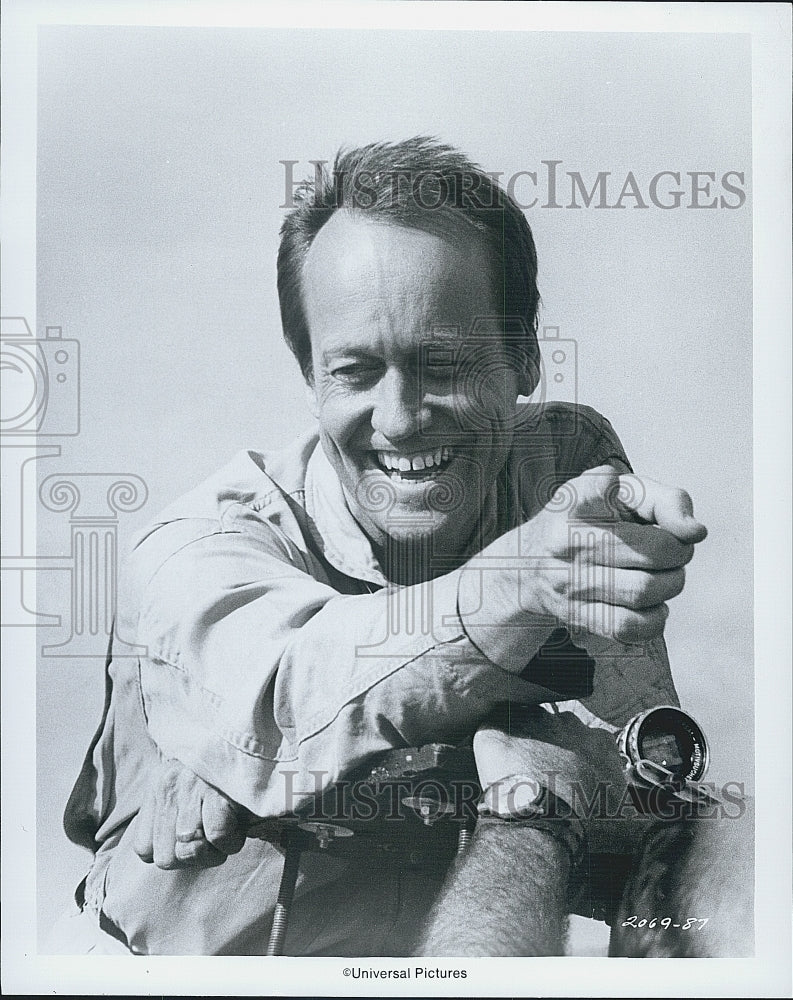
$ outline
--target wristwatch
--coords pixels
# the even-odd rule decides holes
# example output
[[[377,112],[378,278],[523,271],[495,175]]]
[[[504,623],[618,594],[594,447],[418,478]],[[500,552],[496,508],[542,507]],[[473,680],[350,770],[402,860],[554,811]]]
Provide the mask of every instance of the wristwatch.
[[[584,824],[567,802],[549,789],[524,775],[510,775],[491,785],[486,789],[478,807],[480,823],[498,823],[531,828],[551,833],[567,850],[570,858],[571,868],[575,868],[582,859],[586,846],[586,834]]]
[[[681,787],[688,782],[697,782],[703,778],[708,766],[709,756],[707,742],[701,728],[690,715],[673,706],[661,705],[634,716],[617,735],[617,746],[629,775],[638,783],[645,781],[642,765],[651,764],[650,771],[665,774],[670,785],[676,784]]]

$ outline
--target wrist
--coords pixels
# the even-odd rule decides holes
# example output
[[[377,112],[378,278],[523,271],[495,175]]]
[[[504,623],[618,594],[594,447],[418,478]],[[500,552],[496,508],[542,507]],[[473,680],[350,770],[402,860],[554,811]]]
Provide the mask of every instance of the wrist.
[[[518,674],[523,671],[557,625],[551,617],[525,609],[528,599],[525,587],[519,586],[517,572],[509,573],[475,565],[467,564],[458,571],[457,584],[457,613],[463,629],[470,640],[488,660],[508,672]]]
[[[538,844],[543,842],[552,843],[557,851],[562,851],[569,871],[580,863],[586,848],[586,830],[584,824],[567,802],[557,796],[548,788],[514,775],[488,786],[479,807],[480,822],[483,826],[508,827],[517,830]],[[533,791],[530,796],[525,795],[528,790]]]

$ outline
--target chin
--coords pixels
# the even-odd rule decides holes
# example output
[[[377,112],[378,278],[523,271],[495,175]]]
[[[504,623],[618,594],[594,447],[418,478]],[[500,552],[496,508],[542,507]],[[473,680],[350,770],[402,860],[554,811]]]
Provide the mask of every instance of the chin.
[[[387,538],[400,543],[408,543],[412,541],[433,541],[443,536],[443,525],[439,525],[426,515],[423,519],[420,515],[406,516],[404,521],[400,523],[391,522],[380,527]]]
[[[426,548],[429,553],[448,558],[453,558],[462,552],[470,532],[467,534],[461,530],[462,526],[459,521],[452,521],[447,517],[434,517],[425,513],[424,519],[418,516],[411,520],[407,516],[402,524],[390,522],[382,528],[389,540],[401,545],[409,544],[420,545]]]

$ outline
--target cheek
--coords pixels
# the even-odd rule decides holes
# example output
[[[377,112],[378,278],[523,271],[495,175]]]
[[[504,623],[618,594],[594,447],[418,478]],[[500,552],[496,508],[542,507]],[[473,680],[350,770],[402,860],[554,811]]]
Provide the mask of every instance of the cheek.
[[[455,393],[452,404],[458,429],[469,433],[479,431],[485,434],[491,429],[496,428],[508,429],[512,424],[516,409],[517,393],[512,380],[489,378],[475,382],[472,380],[462,391]]]
[[[356,443],[355,438],[366,425],[366,408],[357,400],[351,398],[336,387],[320,395],[318,402],[318,418],[323,436],[332,440],[339,447]]]
[[[515,410],[519,390],[518,373],[515,360],[496,350],[485,352],[479,348],[473,358],[462,359],[454,372],[450,385],[450,395],[460,423],[468,431],[478,428],[484,430],[493,425],[501,425]]]
[[[509,360],[501,358],[488,369],[477,382],[478,396],[487,403],[488,408],[495,413],[504,413],[514,408],[518,394],[518,374]]]

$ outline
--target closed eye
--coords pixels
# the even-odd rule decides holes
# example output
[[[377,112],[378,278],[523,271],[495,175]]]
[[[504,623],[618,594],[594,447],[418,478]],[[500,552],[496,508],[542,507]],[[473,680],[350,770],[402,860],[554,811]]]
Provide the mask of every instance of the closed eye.
[[[382,373],[382,366],[375,363],[359,362],[334,366],[330,371],[331,377],[338,382],[354,387],[366,386],[374,383]]]

